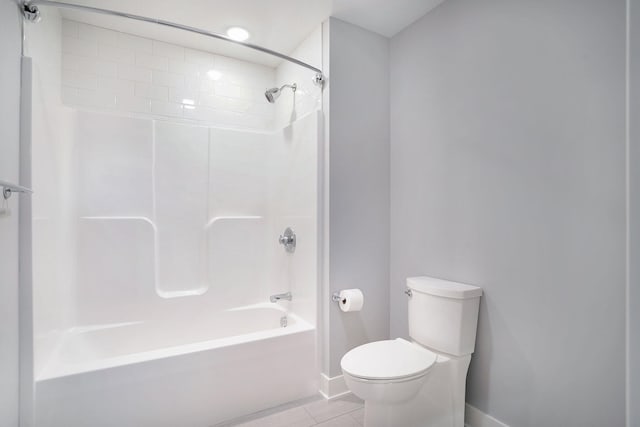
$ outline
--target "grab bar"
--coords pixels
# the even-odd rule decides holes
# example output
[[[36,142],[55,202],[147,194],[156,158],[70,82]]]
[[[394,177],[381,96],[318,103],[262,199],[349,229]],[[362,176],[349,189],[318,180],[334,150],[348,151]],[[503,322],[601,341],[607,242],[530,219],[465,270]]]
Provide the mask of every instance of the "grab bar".
[[[0,180],[0,187],[4,187],[3,188],[2,194],[5,200],[9,199],[13,193],[18,193],[29,194],[34,193],[32,189],[15,184],[5,181]]]

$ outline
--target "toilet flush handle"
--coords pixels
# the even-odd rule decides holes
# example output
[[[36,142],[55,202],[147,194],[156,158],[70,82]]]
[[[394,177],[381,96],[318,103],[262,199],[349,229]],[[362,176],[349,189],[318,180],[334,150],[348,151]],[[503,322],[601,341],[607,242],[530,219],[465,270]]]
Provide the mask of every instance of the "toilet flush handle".
[[[412,297],[412,290],[408,288],[403,292],[409,297]]]

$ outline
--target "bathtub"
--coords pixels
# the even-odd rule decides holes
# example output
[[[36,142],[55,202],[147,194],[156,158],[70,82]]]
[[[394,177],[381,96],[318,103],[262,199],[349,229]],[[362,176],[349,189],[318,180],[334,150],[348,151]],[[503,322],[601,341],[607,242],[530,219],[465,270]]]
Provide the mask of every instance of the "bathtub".
[[[206,427],[247,414],[317,394],[316,332],[314,327],[297,316],[274,304],[258,304],[214,313],[187,313],[178,322],[174,317],[149,321],[139,321],[74,328],[61,335],[53,355],[36,377],[36,426],[41,427]]]

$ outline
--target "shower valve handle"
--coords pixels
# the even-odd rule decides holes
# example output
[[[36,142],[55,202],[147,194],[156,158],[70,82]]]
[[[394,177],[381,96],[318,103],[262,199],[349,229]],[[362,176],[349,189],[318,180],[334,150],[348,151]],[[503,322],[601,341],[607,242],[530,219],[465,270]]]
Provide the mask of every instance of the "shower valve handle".
[[[287,236],[281,235],[279,237],[279,243],[283,245],[286,245],[292,243],[294,240],[295,239],[291,236]]]
[[[280,235],[278,240],[280,244],[284,246],[286,251],[292,253],[295,251],[296,245],[296,235],[294,231],[288,226],[285,230],[283,235]]]

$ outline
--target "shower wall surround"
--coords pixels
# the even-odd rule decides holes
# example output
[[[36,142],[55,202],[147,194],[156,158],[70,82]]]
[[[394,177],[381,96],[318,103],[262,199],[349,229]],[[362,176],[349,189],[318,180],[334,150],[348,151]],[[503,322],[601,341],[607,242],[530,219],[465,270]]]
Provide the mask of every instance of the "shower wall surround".
[[[64,240],[74,239],[66,277],[61,279],[71,291],[64,306],[72,307],[71,325],[78,326],[118,323],[180,314],[203,304],[212,312],[269,301],[268,295],[290,290],[297,296],[288,307],[310,324],[315,324],[316,230],[317,118],[313,113],[298,121],[295,130],[265,133],[230,130],[76,110],[73,121],[71,187],[77,196],[65,213],[71,232]],[[38,250],[35,255],[38,282],[36,294],[48,293],[44,277],[55,277],[55,265],[46,262],[46,253]],[[34,243],[38,248],[55,246],[54,235],[46,232],[51,224],[45,212],[39,209]],[[277,243],[277,238],[287,225],[293,227],[300,237],[295,256],[288,256]],[[206,294],[203,301],[167,302],[162,300]],[[51,338],[51,332],[43,322],[37,322],[38,336]],[[34,186],[44,188],[45,173],[39,173]],[[44,148],[39,144],[34,147],[37,158]],[[47,362],[41,358],[42,368]]]
[[[68,105],[121,112],[192,120],[216,124],[225,127],[257,129],[269,129],[274,126],[275,108],[264,101],[264,89],[276,85],[275,70],[269,67],[210,53],[69,20],[63,20],[62,53],[62,89],[63,102]]]
[[[228,307],[245,305],[268,300],[269,293],[277,293],[284,284],[275,268],[277,258],[285,253],[277,247],[277,235],[295,218],[314,218],[313,192],[304,192],[314,186],[314,145],[288,141],[282,134],[258,133],[228,130],[79,111],[76,119],[78,250],[77,273],[79,300],[83,302],[78,308],[78,322],[82,324],[122,321],[110,314],[114,306],[126,307],[135,302],[134,293],[150,288],[163,298],[203,294],[211,287],[226,296],[217,306]],[[313,228],[306,232],[298,230],[302,243],[313,237]],[[145,302],[139,300],[130,315],[134,316]],[[304,256],[304,247],[294,255],[299,259]]]

